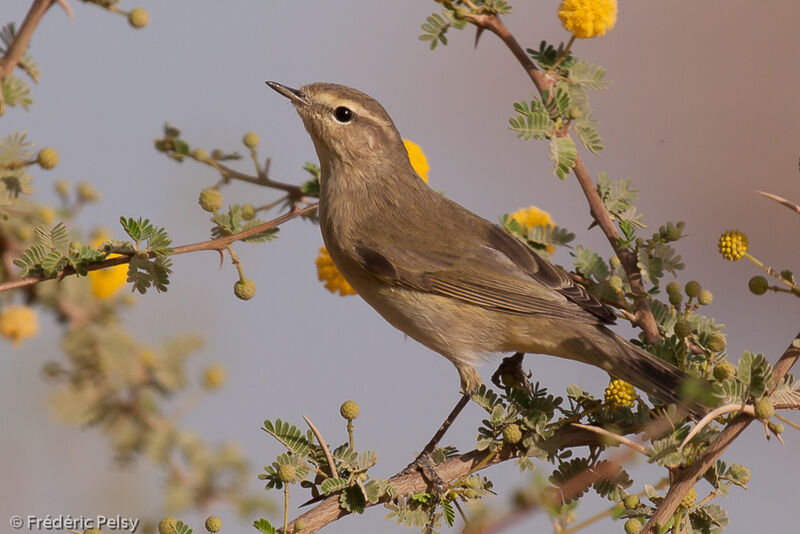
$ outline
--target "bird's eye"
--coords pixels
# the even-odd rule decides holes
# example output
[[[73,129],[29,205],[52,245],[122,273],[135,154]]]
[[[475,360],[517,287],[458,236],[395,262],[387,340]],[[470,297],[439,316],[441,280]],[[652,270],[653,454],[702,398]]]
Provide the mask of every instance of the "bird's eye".
[[[351,121],[353,117],[353,113],[351,109],[343,106],[340,106],[334,109],[334,115],[337,120],[342,123],[346,123]]]

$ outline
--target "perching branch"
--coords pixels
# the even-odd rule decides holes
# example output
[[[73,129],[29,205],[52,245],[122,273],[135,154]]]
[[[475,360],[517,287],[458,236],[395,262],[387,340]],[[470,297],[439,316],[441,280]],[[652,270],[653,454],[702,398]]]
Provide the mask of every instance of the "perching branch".
[[[482,463],[487,452],[474,450],[445,461],[435,467],[435,471],[445,484],[449,485],[472,473],[473,469],[481,470],[496,464],[516,458],[511,449],[504,448],[488,462]],[[325,498],[310,510],[299,516],[289,523],[289,532],[292,532],[295,520],[302,519],[305,524],[302,534],[310,534],[318,531],[330,523],[350,514],[340,506],[338,493]],[[585,446],[601,446],[605,438],[592,431],[567,426],[556,431],[554,435],[541,445],[548,448],[567,448]],[[388,480],[396,487],[395,497],[428,491],[428,482],[419,471],[399,473]],[[615,471],[607,473],[603,467],[594,474],[601,478],[612,475]],[[366,507],[385,503],[389,498],[385,498],[376,503],[366,503]],[[592,477],[590,481],[581,479],[581,483],[586,482],[590,485],[598,479]]]
[[[641,328],[646,340],[650,343],[656,343],[659,338],[658,328],[650,307],[643,281],[638,267],[635,253],[619,246],[620,235],[616,228],[597,191],[594,183],[578,153],[573,170],[581,188],[589,204],[590,213],[605,235],[625,271],[634,296],[635,294],[633,324]],[[538,68],[501,20],[497,14],[468,14],[464,17],[481,29],[487,29],[499,37],[507,46],[525,70],[541,95],[552,88],[556,81],[554,77]],[[566,129],[559,135],[567,135]]]
[[[301,208],[294,208],[283,215],[247,230],[241,232],[202,242],[172,248],[168,255],[175,255],[206,250],[223,251],[231,244],[274,228],[292,219],[309,213],[317,208],[318,203],[314,203]],[[27,277],[0,283],[0,292],[33,285],[43,281],[56,278],[60,279],[64,277],[76,274],[74,269],[68,267],[60,272],[49,276],[40,275]],[[118,257],[110,258],[86,267],[87,271],[102,269],[130,262],[131,256],[123,255]]]

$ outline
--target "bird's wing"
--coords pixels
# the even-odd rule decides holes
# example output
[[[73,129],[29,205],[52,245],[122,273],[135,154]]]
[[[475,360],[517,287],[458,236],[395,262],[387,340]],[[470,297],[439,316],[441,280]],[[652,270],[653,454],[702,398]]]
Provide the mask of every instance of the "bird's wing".
[[[365,269],[387,282],[454,298],[483,307],[512,313],[538,315],[561,319],[574,319],[599,323],[613,323],[615,318],[613,312],[571,279],[566,273],[535,253],[532,249],[496,225],[484,221],[485,225],[479,225],[467,248],[458,249],[453,243],[425,240],[424,247],[398,236],[387,243],[363,242],[356,247],[357,259]]]

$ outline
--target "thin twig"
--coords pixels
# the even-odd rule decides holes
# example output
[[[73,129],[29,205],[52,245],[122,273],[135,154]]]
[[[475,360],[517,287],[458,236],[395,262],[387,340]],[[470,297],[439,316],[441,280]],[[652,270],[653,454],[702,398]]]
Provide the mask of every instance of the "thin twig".
[[[742,403],[732,403],[717,408],[711,411],[702,418],[689,433],[677,449],[681,450],[696,435],[707,425],[716,418],[727,413],[738,412],[745,413],[751,416],[755,414],[753,406]]]
[[[760,191],[755,191],[759,194],[765,197],[773,200],[798,213],[800,213],[800,205],[783,198],[777,195]]]
[[[173,248],[167,255],[175,255],[205,250],[221,251],[226,249],[231,243],[248,238],[276,227],[290,220],[308,213],[316,209],[319,204],[313,203],[301,208],[295,208],[276,218],[247,230],[215,239]],[[27,277],[0,283],[0,292],[33,285],[46,280],[58,278],[59,279],[76,274],[72,267],[68,267],[58,273],[51,275],[40,275]],[[85,270],[90,271],[102,269],[117,265],[129,263],[132,256],[123,255],[107,259],[97,263],[87,266]]]
[[[35,0],[32,4],[19,30],[2,58],[0,58],[0,81],[4,80],[15,68],[26,50],[35,29],[46,11],[54,4],[56,0]]]
[[[307,416],[303,415],[303,419],[304,419],[319,443],[322,449],[329,467],[330,468],[330,472],[333,478],[338,478],[338,472],[329,449],[320,432]]]
[[[648,456],[645,448],[641,445],[623,436],[614,433],[602,428],[590,425],[586,425],[577,423],[572,423],[572,426],[593,432],[612,439],[637,451],[646,456]]]

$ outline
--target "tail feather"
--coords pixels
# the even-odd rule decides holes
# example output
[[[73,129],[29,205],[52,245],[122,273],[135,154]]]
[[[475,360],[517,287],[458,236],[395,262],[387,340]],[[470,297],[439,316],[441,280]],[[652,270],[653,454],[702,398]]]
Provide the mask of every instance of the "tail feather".
[[[605,327],[600,327],[604,334],[608,335],[613,345],[613,354],[606,354],[610,365],[605,366],[610,374],[628,382],[663,402],[675,404],[694,418],[700,419],[709,411],[709,407],[700,400],[709,389],[709,384],[690,375],[671,364],[638,347],[631,344]]]

